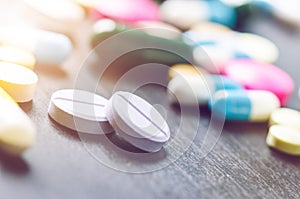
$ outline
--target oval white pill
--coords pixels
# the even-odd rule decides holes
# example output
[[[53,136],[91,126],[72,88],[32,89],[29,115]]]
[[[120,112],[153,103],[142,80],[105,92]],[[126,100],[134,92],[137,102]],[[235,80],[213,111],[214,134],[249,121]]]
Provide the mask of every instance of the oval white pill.
[[[274,125],[269,128],[269,130],[268,135],[266,139],[266,141],[267,145],[278,150],[291,155],[300,155],[300,129],[282,125]]]
[[[51,99],[48,110],[49,116],[58,123],[73,130],[84,133],[97,134],[104,134],[114,132],[108,121],[105,115],[104,108],[107,102],[107,99],[103,97],[87,91],[79,90],[67,89],[59,90],[53,93]]]
[[[170,131],[169,127],[167,123],[157,110],[150,104],[146,101],[140,97],[128,92],[119,91],[114,94],[110,99],[105,110],[109,122],[118,133],[122,137],[127,141],[138,148],[148,152],[154,152],[158,151],[162,148],[163,144],[169,140],[170,136]]]
[[[29,117],[19,108],[17,104],[7,97],[9,96],[4,90],[0,89],[0,144],[0,148],[4,151],[12,155],[18,155],[30,147],[35,141],[36,133],[34,125],[31,121]]]
[[[33,99],[34,94],[35,92],[38,79],[37,75],[31,70],[20,65],[4,62],[0,62],[0,86],[7,91],[10,96],[17,102],[27,102]]]
[[[62,34],[52,32],[43,30],[25,27],[5,26],[0,26],[0,44],[13,45],[17,46],[24,49],[31,51],[34,55],[37,61],[43,63],[52,65],[56,65],[62,63],[68,56],[72,50],[72,44],[69,38]]]

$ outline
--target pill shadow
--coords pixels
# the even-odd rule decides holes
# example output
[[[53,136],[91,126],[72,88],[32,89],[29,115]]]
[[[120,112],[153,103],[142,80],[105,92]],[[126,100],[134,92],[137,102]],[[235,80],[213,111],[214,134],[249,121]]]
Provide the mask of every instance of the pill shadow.
[[[269,148],[272,156],[275,157],[275,158],[287,163],[291,164],[298,167],[300,166],[300,156],[290,155],[282,152],[273,148]]]
[[[0,150],[0,165],[5,171],[17,176],[22,176],[27,174],[30,172],[30,168],[26,161],[21,157],[17,157],[8,155],[4,152]]]
[[[264,133],[268,131],[268,123],[266,122],[255,122],[237,121],[225,121],[223,129],[223,132],[225,132],[228,134],[233,134],[240,133],[244,134],[249,133],[256,134],[260,134]]]
[[[32,111],[33,104],[32,99],[31,101],[22,103],[18,103],[21,109],[26,113],[28,113],[31,109]]]
[[[114,154],[114,158],[120,157],[120,159],[124,159],[124,158],[133,163],[143,163],[150,164],[148,163],[154,164],[166,158],[166,153],[163,147],[159,152],[147,152],[140,149],[134,146],[125,140],[120,136],[116,133],[114,132],[112,133],[100,135],[84,134],[79,134],[82,141],[89,145],[90,144],[97,146],[97,145],[103,147],[103,149],[100,149],[106,151],[112,154]]]

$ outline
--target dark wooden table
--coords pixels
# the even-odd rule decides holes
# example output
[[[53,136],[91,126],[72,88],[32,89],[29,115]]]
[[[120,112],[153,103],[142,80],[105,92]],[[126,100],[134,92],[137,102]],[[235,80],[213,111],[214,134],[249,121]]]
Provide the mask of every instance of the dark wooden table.
[[[16,159],[7,157],[3,154],[0,155],[0,198],[52,198],[198,198],[300,198],[300,158],[289,156],[268,148],[265,143],[267,131],[267,124],[234,123],[226,122],[220,137],[210,153],[203,157],[203,151],[202,144],[205,137],[210,120],[210,112],[205,108],[200,108],[201,118],[191,115],[184,116],[190,121],[200,121],[200,127],[196,136],[186,151],[182,149],[180,142],[174,143],[157,154],[144,154],[124,142],[114,134],[106,136],[88,136],[80,135],[57,124],[50,119],[47,114],[47,108],[52,92],[64,88],[73,88],[81,65],[88,54],[88,32],[92,23],[86,21],[78,29],[74,35],[75,47],[71,56],[60,68],[48,67],[40,64],[35,68],[39,78],[39,82],[36,94],[32,103],[21,105],[36,124],[38,136],[36,144],[20,158]],[[288,106],[299,109],[300,104],[297,95],[300,71],[300,31],[283,25],[267,16],[256,15],[244,24],[243,30],[254,32],[267,37],[274,41],[280,49],[280,55],[277,65],[289,73],[295,81],[296,89]],[[167,117],[172,130],[173,139],[180,119],[178,109],[169,106],[164,89],[158,86],[148,85],[137,91],[153,103],[162,105],[158,107]],[[2,23],[7,23],[7,17],[11,23],[16,23],[20,20],[18,4],[3,0],[0,8]],[[181,130],[180,134],[188,137],[194,130],[192,125]],[[208,146],[213,146],[216,137],[208,137]],[[133,152],[133,154],[120,152],[120,148]],[[182,155],[171,162],[172,158],[179,156],[181,151],[185,151]],[[134,174],[123,171],[143,172],[139,174]]]

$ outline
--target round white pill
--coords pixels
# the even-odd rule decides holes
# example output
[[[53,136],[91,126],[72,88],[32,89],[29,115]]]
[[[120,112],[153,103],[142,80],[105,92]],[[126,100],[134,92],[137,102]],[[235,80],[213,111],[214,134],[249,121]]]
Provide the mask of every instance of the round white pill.
[[[164,118],[160,114],[153,106],[146,101],[140,97],[128,92],[119,91],[114,94],[110,99],[105,109],[106,115],[109,121],[109,122],[118,133],[122,137],[127,141],[138,148],[148,152],[155,152],[159,151],[162,147],[164,143],[168,141],[170,137],[170,130],[168,125]]]
[[[51,99],[48,110],[49,116],[58,123],[64,126],[81,133],[100,134],[104,134],[114,132],[108,121],[105,115],[104,108],[107,102],[107,99],[93,93],[81,90],[65,89],[64,90],[60,90],[53,93]]]

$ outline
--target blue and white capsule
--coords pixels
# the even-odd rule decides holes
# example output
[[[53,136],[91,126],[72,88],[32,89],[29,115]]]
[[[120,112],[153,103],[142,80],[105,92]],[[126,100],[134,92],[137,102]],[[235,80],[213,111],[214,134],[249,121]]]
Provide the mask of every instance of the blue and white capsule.
[[[237,15],[236,10],[232,7],[225,4],[218,0],[203,1],[199,0],[188,0],[190,1],[182,0],[170,0],[163,2],[160,8],[160,14],[162,20],[184,30],[188,29],[199,22],[205,21],[209,21],[219,23],[225,25],[229,27],[234,27],[237,19]]]
[[[258,90],[224,90],[214,93],[211,103],[211,109],[214,114],[219,117],[225,118],[225,120],[239,121],[243,121],[264,122],[268,120],[272,112],[276,109],[280,107],[280,103],[278,98],[272,93],[268,91]]]
[[[172,104],[177,103],[180,105],[189,106],[207,105],[212,96],[216,91],[221,90],[240,90],[244,88],[238,83],[226,77],[219,75],[204,75],[182,75],[174,77],[169,83],[167,89],[168,87],[168,95],[169,99]]]

